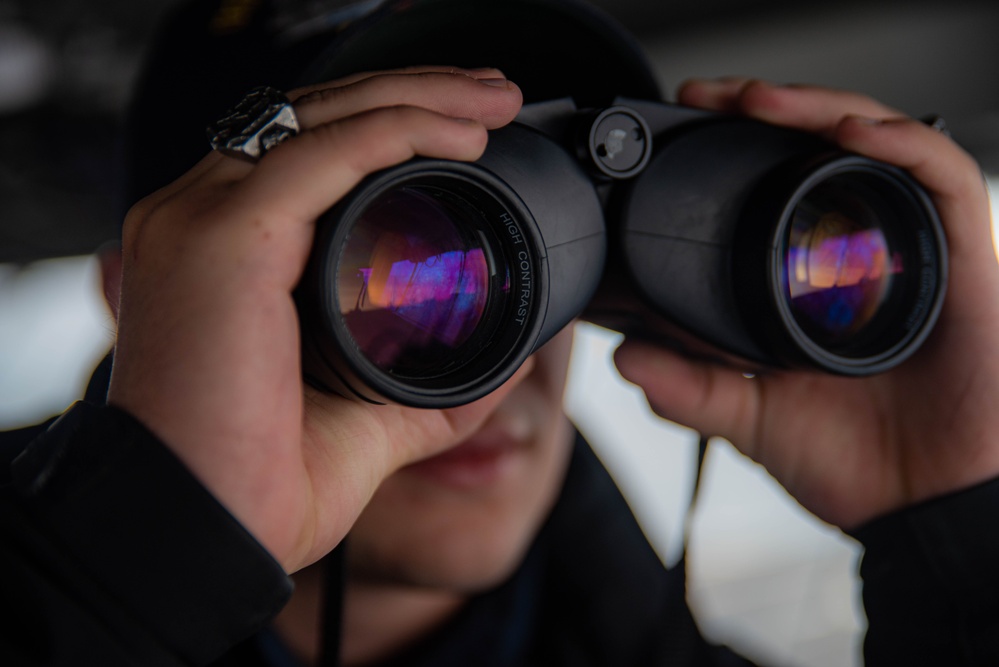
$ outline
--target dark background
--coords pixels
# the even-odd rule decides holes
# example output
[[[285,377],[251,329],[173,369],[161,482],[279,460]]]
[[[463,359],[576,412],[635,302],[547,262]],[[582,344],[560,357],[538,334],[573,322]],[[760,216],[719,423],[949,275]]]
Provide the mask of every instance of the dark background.
[[[600,0],[596,2],[639,36],[657,64],[666,92],[688,76],[753,75],[780,81],[805,81],[862,90],[915,115],[939,113],[947,118],[956,138],[978,157],[987,171],[999,171],[999,79],[995,72],[999,59],[999,4],[993,1],[909,2],[884,1],[817,3],[770,0]],[[175,0],[0,0],[0,262],[26,263],[40,258],[86,254],[117,235],[122,207],[115,194],[119,122],[153,28]],[[303,6],[336,4],[339,0],[278,0]]]

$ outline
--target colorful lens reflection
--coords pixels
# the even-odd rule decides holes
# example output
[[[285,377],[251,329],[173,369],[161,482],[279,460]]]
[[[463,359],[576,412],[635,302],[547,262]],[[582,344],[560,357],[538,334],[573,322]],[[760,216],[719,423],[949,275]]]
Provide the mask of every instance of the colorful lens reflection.
[[[485,249],[478,237],[469,231],[469,222],[452,206],[416,188],[398,188],[381,195],[356,222],[342,252],[336,292],[347,329],[366,358],[384,371],[405,375],[435,374],[455,362],[454,350],[470,339],[482,320],[489,299],[490,273]]]
[[[844,204],[843,191],[818,193],[805,199],[796,209],[786,244],[785,269],[789,303],[797,322],[808,335],[820,344],[834,347],[846,344],[868,326],[886,301],[895,275],[903,271],[903,262],[900,254],[891,250],[878,218],[868,206],[851,211],[849,206],[833,209],[825,203],[839,198],[839,204]]]

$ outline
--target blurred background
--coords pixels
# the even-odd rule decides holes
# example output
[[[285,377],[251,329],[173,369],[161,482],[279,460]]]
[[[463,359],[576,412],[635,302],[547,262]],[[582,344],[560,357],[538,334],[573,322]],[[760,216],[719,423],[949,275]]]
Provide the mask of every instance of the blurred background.
[[[123,208],[116,192],[119,124],[152,31],[175,0],[0,0],[0,429],[31,423],[63,409],[80,394],[90,371],[112,343],[113,325],[101,299],[94,251],[117,235]],[[999,90],[994,72],[999,61],[999,5],[992,0],[936,2],[916,0],[821,3],[781,0],[601,0],[597,3],[637,34],[653,59],[665,92],[693,76],[750,75],[782,82],[807,82],[860,90],[919,117],[933,112],[945,116],[956,139],[978,158],[989,179],[999,174]],[[864,623],[855,575],[858,545],[804,513],[760,468],[740,456],[725,442],[712,442],[689,538],[690,599],[705,632],[768,665],[842,666],[859,664],[859,643]],[[567,407],[620,481],[663,559],[672,564],[681,553],[696,450],[696,434],[652,418],[639,392],[619,381],[609,360],[615,336],[585,325],[578,340]],[[282,0],[303,9],[339,4],[320,0]]]

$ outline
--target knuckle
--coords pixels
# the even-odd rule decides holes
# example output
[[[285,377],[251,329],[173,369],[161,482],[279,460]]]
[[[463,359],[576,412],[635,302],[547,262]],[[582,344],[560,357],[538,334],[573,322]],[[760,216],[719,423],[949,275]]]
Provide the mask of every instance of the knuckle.
[[[757,99],[762,95],[768,94],[773,90],[773,86],[761,79],[755,78],[750,78],[741,83],[738,93],[739,100],[751,102]]]
[[[122,242],[123,248],[131,248],[136,246],[143,238],[147,237],[149,228],[162,224],[164,202],[172,198],[167,195],[160,193],[154,193],[133,205],[126,215],[122,227]]]
[[[145,205],[145,199],[131,208],[126,215],[122,227],[122,246],[127,249],[133,246],[140,227],[151,210],[149,206]]]
[[[215,188],[204,188],[190,187],[179,192],[157,197],[151,196],[134,205],[126,215],[122,229],[122,248],[135,251],[145,247],[159,253],[176,243],[167,242],[190,234],[191,230],[203,230],[211,228],[213,220],[222,219],[225,203]]]
[[[734,103],[735,108],[745,113],[751,114],[769,111],[781,105],[779,88],[762,79],[753,78],[744,80],[735,96]]]

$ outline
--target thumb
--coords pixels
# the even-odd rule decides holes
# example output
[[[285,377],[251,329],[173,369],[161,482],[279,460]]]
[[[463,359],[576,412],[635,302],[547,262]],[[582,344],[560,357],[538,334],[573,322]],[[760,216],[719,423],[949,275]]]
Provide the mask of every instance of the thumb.
[[[761,383],[749,378],[737,369],[706,361],[689,359],[673,351],[644,342],[627,340],[615,351],[614,361],[622,377],[640,387],[644,392],[651,408],[658,416],[691,428],[707,436],[720,436],[737,443],[749,443],[756,426],[761,406]]]
[[[429,410],[422,408],[399,408],[394,420],[390,419],[386,426],[387,432],[386,441],[394,444],[391,450],[390,471],[434,455],[455,446],[476,432],[512,391],[532,373],[536,364],[535,358],[531,355],[515,373],[493,392],[471,403],[442,410]],[[384,405],[380,410],[385,411]]]

